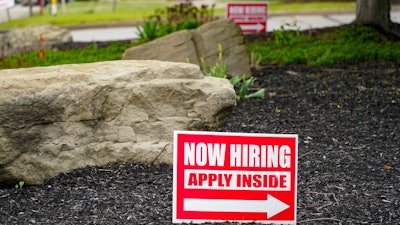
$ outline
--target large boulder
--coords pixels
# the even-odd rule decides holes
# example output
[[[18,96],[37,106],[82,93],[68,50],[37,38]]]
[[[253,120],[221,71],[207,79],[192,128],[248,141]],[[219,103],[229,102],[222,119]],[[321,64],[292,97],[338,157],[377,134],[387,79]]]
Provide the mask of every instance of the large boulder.
[[[204,77],[198,66],[193,64],[152,61],[121,60],[117,61],[10,70],[0,70],[0,183],[23,180],[29,184],[41,184],[45,179],[79,167],[102,165],[118,162],[172,163],[173,130],[216,130],[230,113],[236,104],[235,92],[228,80],[209,77]]]
[[[3,34],[0,34],[0,53],[3,55],[17,54],[18,53],[25,52],[33,50],[38,50],[44,48],[50,48],[54,44],[59,43],[72,42],[72,36],[69,30],[64,28],[47,24],[42,25],[34,25],[28,26],[21,28],[16,28],[9,31]]]
[[[149,59],[176,62],[184,62],[189,61],[200,66],[204,70],[218,62],[219,56],[218,45],[221,44],[223,51],[223,60],[228,66],[228,76],[237,75],[243,75],[250,76],[251,74],[249,54],[242,31],[239,26],[230,20],[226,19],[223,19],[207,23],[196,29],[179,31],[166,36],[138,46],[127,49],[123,55],[123,59]],[[200,62],[204,59],[204,65]]]

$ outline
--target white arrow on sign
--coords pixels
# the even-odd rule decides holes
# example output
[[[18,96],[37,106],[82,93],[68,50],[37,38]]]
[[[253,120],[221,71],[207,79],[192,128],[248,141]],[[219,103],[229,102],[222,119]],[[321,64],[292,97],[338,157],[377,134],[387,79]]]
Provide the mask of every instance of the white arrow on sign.
[[[259,23],[255,24],[240,24],[241,29],[244,30],[256,30],[258,32],[264,29],[264,25]]]
[[[207,199],[185,198],[184,201],[184,211],[190,211],[213,212],[254,212],[258,213],[267,212],[267,219],[289,208],[289,205],[270,195],[267,195],[267,200],[240,200],[218,199]]]

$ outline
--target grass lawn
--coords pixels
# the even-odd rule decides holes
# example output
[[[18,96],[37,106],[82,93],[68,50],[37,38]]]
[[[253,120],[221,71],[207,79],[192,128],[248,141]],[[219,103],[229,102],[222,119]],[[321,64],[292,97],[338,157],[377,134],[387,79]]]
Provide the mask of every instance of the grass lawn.
[[[58,13],[56,16],[52,16],[50,12],[50,7],[44,8],[43,15],[36,14],[31,17],[14,20],[0,24],[0,28],[20,27],[33,24],[40,24],[49,23],[55,25],[73,25],[124,21],[141,21],[146,17],[154,13],[155,9],[162,9],[169,5],[173,5],[173,2],[161,1],[146,1],[146,4],[143,4],[143,1],[131,0],[123,0],[117,2],[116,11],[113,11],[113,5],[112,1],[77,1],[71,2],[66,5],[66,12],[62,11],[61,7],[58,8]]]

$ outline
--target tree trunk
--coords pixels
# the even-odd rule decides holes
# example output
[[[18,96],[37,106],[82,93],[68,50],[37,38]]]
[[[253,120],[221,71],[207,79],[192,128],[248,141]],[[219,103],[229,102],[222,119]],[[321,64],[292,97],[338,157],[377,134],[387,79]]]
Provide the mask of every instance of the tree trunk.
[[[33,4],[32,0],[28,0],[29,10],[29,16],[32,17],[33,15]]]
[[[356,23],[360,23],[368,25],[376,26],[382,28],[386,32],[390,33],[390,27],[391,23],[390,18],[390,0],[357,0],[356,17]]]

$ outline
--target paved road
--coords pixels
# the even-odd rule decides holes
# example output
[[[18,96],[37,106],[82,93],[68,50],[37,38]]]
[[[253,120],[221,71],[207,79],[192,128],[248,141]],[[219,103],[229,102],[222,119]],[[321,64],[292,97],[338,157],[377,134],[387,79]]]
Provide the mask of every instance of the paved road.
[[[286,23],[292,24],[296,21],[297,26],[302,30],[313,28],[318,28],[336,26],[352,22],[355,18],[355,13],[335,13],[337,14],[314,15],[269,15],[267,26],[267,31],[272,31],[280,28],[280,26]],[[138,37],[138,32],[135,26],[122,26],[118,27],[87,28],[83,29],[72,29],[71,33],[75,42],[110,41],[121,40],[131,40]],[[30,8],[17,5],[10,9],[11,18],[14,19],[28,16]],[[392,21],[400,23],[400,10],[397,9],[391,12],[391,17]],[[0,22],[3,22],[7,20],[7,14],[4,9],[4,13],[0,11]],[[34,11],[39,11],[38,7],[34,7]]]

